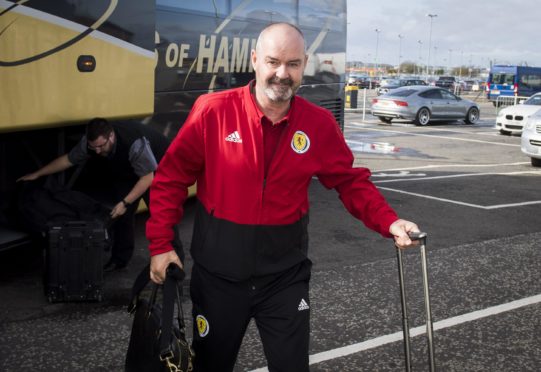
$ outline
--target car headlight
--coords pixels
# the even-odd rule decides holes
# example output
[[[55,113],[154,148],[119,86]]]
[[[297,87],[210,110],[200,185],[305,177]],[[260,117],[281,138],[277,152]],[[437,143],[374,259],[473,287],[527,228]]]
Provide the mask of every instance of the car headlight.
[[[500,110],[497,115],[498,118],[505,116],[505,110]]]

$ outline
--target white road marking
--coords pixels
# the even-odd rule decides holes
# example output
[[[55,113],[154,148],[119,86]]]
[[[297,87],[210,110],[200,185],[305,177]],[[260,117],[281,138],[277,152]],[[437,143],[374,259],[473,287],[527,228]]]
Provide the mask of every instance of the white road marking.
[[[381,132],[396,133],[404,135],[419,136],[424,137],[441,138],[449,140],[454,140],[468,142],[480,143],[494,145],[514,147],[520,147],[520,144],[512,144],[495,142],[479,140],[467,138],[462,138],[446,136],[434,135],[430,134],[407,132],[397,131],[385,129],[367,128],[362,128],[362,127],[358,130],[368,130]],[[467,133],[470,134],[472,133]]]
[[[541,302],[541,294],[499,305],[438,321],[433,324],[434,331],[440,330],[506,312],[514,310]],[[397,341],[403,340],[403,331],[393,333],[362,342],[327,351],[315,354],[309,356],[309,364],[311,365],[357,353]],[[421,326],[410,329],[410,336],[415,337],[426,333],[426,325]],[[263,372],[268,371],[267,367],[263,367],[250,372]]]
[[[504,204],[484,206],[482,205],[468,203],[444,198],[440,198],[427,195],[400,190],[382,187],[377,187],[380,189],[415,196],[422,198],[444,202],[476,208],[486,210],[490,210],[522,206],[538,204],[541,204],[541,200],[524,202],[516,203]]]
[[[398,168],[385,169],[381,170],[373,170],[372,173],[379,172],[383,172],[408,170],[431,169],[436,169],[440,168],[444,169],[447,168],[462,167],[466,168],[485,167],[497,167],[510,166],[523,165],[530,164],[530,162],[516,162],[512,163],[505,163],[483,164],[448,164],[426,165],[414,167]]]
[[[443,130],[460,134],[465,134],[469,135],[473,134],[477,135],[495,137],[505,138],[505,136],[499,133],[499,131],[495,129],[485,131],[480,129],[487,128],[485,127],[481,128],[481,127],[475,128],[481,130],[475,131],[469,131],[457,130],[449,129],[449,127],[435,127],[431,128],[423,127],[423,129],[432,130]],[[375,123],[351,123],[354,125],[346,124],[345,128],[354,130],[361,128],[374,128]],[[415,125],[411,124],[397,123],[393,123],[391,127],[417,127]],[[514,136],[507,136],[507,138],[511,138]],[[384,127],[386,125],[379,125]],[[516,137],[519,138],[519,136]]]
[[[396,173],[392,173],[382,172],[374,173],[373,172],[372,177],[379,178],[386,177],[423,177],[422,179],[427,176],[426,173],[411,173],[408,171],[403,170]],[[402,178],[398,179],[396,179],[396,181],[403,180]]]
[[[490,131],[492,132],[475,132],[475,134],[482,135],[498,137],[499,137],[503,136],[498,132],[494,132]]]
[[[397,189],[378,186],[379,189],[415,196],[422,198],[459,205],[486,210],[491,210],[532,205],[541,204],[541,200],[528,201],[524,202],[503,204],[483,206],[478,204],[468,203],[450,199],[436,197],[428,195],[401,190]],[[541,175],[541,171],[530,171],[504,172],[471,173],[450,175],[446,175],[429,177],[407,178],[400,178],[384,180],[374,180],[373,183],[378,185],[383,183],[402,182],[416,181],[418,182],[428,180],[444,179],[464,177],[470,177],[490,175],[511,175],[528,174]],[[377,178],[377,172],[372,176]]]
[[[437,176],[414,178],[401,178],[386,180],[377,180],[371,181],[375,184],[397,182],[416,181],[420,181],[441,179],[482,176],[489,175],[509,175],[530,174],[541,175],[541,171],[533,171],[526,171],[504,172],[495,172],[473,173],[460,174],[448,175]],[[373,172],[372,177],[378,177],[379,172]],[[387,176],[387,173],[382,173]],[[399,174],[395,176],[400,176]]]
[[[486,132],[476,132],[461,130],[451,128],[447,127],[432,127],[426,126],[428,127],[423,127],[424,130],[433,131],[441,131],[443,130],[447,132],[451,132],[460,134],[464,134],[469,135],[473,134],[488,133]]]

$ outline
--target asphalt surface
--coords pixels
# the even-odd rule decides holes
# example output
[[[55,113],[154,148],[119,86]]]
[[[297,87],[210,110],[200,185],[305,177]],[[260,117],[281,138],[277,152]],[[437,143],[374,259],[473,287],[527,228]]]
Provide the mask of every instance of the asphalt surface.
[[[400,122],[383,126],[373,117],[351,110],[346,115],[345,136],[356,157],[356,165],[369,167],[373,172],[373,180],[400,216],[415,221],[428,235],[427,243],[436,362],[439,371],[541,371],[541,226],[539,217],[541,169],[532,168],[520,151],[520,137],[499,136],[493,128],[494,111],[483,103],[480,123],[470,127],[455,121],[423,128]],[[345,211],[335,192],[326,190],[315,179],[311,186],[310,257],[314,264],[311,285],[311,371],[404,371],[396,255],[392,242],[367,229]],[[0,371],[122,371],[132,320],[126,311],[132,281],[148,260],[144,235],[145,213],[137,216],[137,244],[135,257],[126,270],[106,275],[103,303],[48,303],[43,293],[41,249],[26,247],[0,254]],[[425,321],[419,253],[413,249],[404,255],[411,325],[415,330],[412,345],[414,370],[426,370],[426,341],[423,332]],[[255,325],[251,324],[243,343],[235,371],[264,370],[266,363]],[[185,246],[189,248],[194,208],[189,201],[180,234]],[[186,314],[191,311],[189,297],[182,300]],[[187,256],[188,281],[192,262]]]

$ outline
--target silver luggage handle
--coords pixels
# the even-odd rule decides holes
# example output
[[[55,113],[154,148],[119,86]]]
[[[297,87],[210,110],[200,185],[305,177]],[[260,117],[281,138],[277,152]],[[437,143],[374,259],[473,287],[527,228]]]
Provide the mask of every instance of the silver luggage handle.
[[[408,234],[411,240],[420,242],[421,261],[423,282],[426,322],[426,329],[428,345],[428,361],[431,372],[435,372],[435,357],[434,352],[433,325],[431,311],[427,268],[426,247],[426,242],[427,234],[424,232],[412,232]],[[404,277],[402,250],[396,246],[398,266],[401,302],[402,312],[402,320],[403,326],[404,344],[406,371],[411,372],[411,354],[409,328],[409,324]]]
[[[422,232],[409,232],[408,234],[411,240],[413,241],[417,241],[426,240],[427,234],[428,233]]]

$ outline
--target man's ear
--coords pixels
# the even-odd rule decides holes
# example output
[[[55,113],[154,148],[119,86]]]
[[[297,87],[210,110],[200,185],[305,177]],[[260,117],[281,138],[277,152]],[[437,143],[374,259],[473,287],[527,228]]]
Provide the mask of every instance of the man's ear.
[[[251,62],[253,70],[255,70],[255,65],[257,60],[257,56],[256,51],[257,50],[253,49],[251,51]]]

